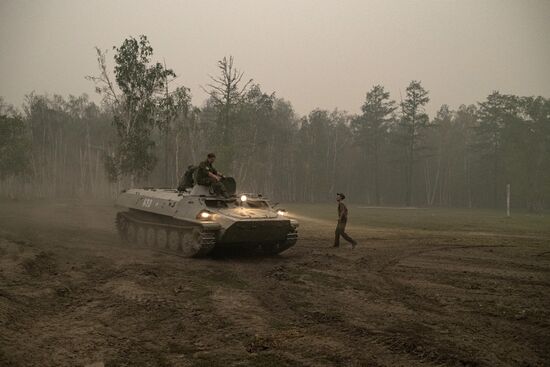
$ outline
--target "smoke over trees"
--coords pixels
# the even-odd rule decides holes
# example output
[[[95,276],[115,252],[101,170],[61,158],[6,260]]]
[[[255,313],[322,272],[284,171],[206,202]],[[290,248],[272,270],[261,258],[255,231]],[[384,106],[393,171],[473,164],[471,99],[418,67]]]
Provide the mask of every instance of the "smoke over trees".
[[[397,103],[381,84],[367,91],[360,115],[316,109],[302,118],[294,112],[291,103],[270,92],[265,91],[235,67],[233,58],[224,58],[218,62],[218,73],[205,88],[209,96],[202,106],[192,106],[191,92],[187,87],[170,88],[176,73],[161,63],[153,63],[153,50],[146,37],[128,38],[115,51],[113,72],[106,61],[105,53],[98,50],[99,76],[90,77],[104,98],[100,107],[85,97],[28,94],[21,113],[0,103],[0,195],[29,197],[112,197],[122,188],[133,184],[143,186],[176,187],[179,177],[187,165],[198,163],[210,150],[218,153],[220,170],[236,178],[240,190],[260,192],[277,200],[310,202],[332,200],[336,191],[344,191],[352,201],[373,205],[403,205],[469,207],[499,207],[503,205],[506,184],[511,183],[513,205],[535,211],[547,209],[550,204],[550,99],[541,97],[522,97],[494,92],[476,105],[463,105],[454,110],[444,104],[431,120],[423,108],[429,101],[429,93],[418,80],[407,85],[405,97]]]

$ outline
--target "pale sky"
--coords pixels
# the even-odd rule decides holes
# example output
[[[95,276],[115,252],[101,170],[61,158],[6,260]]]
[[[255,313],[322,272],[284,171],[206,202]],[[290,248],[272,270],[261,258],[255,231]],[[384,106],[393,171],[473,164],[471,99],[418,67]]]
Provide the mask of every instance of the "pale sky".
[[[8,102],[19,106],[28,92],[68,95],[87,93],[98,102],[93,86],[84,76],[97,73],[94,45],[109,50],[129,36],[147,35],[154,49],[154,60],[164,61],[178,74],[177,84],[191,88],[194,103],[201,106],[206,96],[199,86],[208,84],[208,74],[216,74],[216,61],[227,55],[233,55],[237,66],[264,89],[290,101],[298,114],[305,114],[315,108],[338,109],[358,113],[366,92],[375,84],[383,84],[397,101],[411,79],[421,80],[430,93],[431,101],[427,109],[432,114],[445,102],[453,108],[481,100],[494,90],[522,95],[542,95],[550,98],[550,0],[430,0],[332,1],[278,0],[160,1],[0,0],[0,95]]]

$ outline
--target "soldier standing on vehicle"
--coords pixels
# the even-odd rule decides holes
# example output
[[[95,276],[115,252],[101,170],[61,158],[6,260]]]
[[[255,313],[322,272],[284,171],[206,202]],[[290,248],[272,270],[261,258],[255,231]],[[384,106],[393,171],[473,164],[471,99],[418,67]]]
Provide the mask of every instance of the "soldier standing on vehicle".
[[[213,166],[216,157],[214,153],[209,153],[206,160],[200,163],[197,170],[197,183],[200,185],[208,186],[212,188],[216,194],[220,195],[220,194],[227,198],[228,196],[227,190],[221,181],[223,177]]]
[[[343,202],[346,196],[342,193],[337,193],[338,211],[338,221],[337,226],[335,232],[335,238],[334,247],[339,247],[339,241],[341,236],[347,241],[351,243],[353,249],[358,243],[345,233],[345,229],[347,222],[348,215],[348,211],[346,206]]]

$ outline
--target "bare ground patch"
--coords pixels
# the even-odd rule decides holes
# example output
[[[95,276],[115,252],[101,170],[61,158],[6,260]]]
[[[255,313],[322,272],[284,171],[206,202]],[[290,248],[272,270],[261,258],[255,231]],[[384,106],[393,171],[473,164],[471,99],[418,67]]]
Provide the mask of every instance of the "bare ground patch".
[[[353,226],[349,230],[362,244],[353,251],[348,247],[331,249],[333,228],[324,221],[302,221],[299,244],[280,256],[263,258],[234,256],[192,260],[120,245],[112,225],[115,211],[107,206],[49,206],[3,205],[0,209],[0,366],[85,366],[96,362],[108,366],[545,366],[550,363],[550,297],[550,241],[542,236],[515,236],[468,233],[417,232]]]

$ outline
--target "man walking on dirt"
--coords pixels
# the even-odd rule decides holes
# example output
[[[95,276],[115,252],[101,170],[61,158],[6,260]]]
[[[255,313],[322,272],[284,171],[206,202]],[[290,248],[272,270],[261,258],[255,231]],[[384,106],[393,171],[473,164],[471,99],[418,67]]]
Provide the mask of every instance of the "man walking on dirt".
[[[213,166],[216,157],[214,153],[209,153],[206,160],[200,163],[197,169],[197,183],[200,185],[209,186],[213,189],[216,194],[220,194],[227,198],[228,196],[227,190],[221,181],[223,177]]]
[[[338,211],[338,221],[337,226],[335,232],[335,238],[334,247],[339,247],[339,241],[341,236],[347,241],[351,243],[353,249],[358,243],[345,233],[345,228],[347,223],[348,211],[346,206],[343,202],[346,196],[342,193],[337,193]]]

